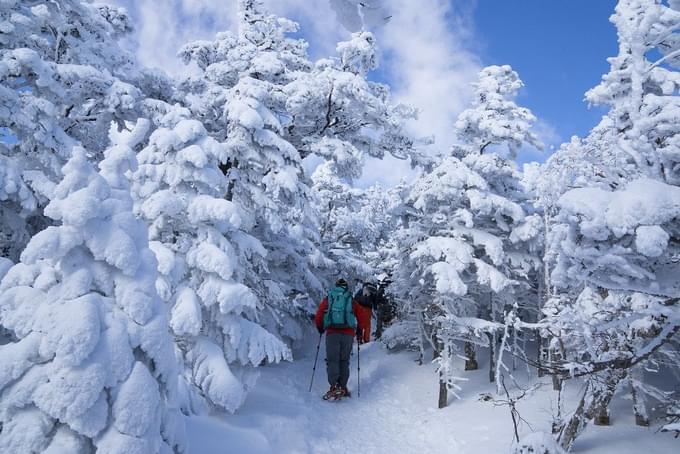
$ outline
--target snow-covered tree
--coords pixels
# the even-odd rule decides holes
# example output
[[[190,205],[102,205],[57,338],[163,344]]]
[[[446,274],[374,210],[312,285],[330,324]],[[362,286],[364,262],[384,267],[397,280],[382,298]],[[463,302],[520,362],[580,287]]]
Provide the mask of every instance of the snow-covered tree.
[[[600,84],[586,93],[586,99],[593,104],[610,107],[610,111],[596,129],[600,134],[608,136],[618,160],[618,167],[625,170],[633,176],[643,176],[663,180],[670,184],[680,184],[680,160],[677,151],[679,141],[677,120],[679,77],[677,70],[680,64],[680,34],[677,30],[680,23],[680,9],[675,1],[655,0],[620,0],[610,20],[616,26],[619,45],[619,55],[608,59],[611,66],[610,71],[604,75]]]
[[[531,196],[532,207],[542,219],[542,231],[537,246],[537,254],[542,260],[540,269],[536,276],[537,321],[543,318],[542,309],[550,298],[554,287],[550,278],[556,259],[556,251],[551,247],[555,217],[559,211],[558,201],[563,194],[573,188],[590,186],[607,187],[614,183],[606,177],[607,168],[605,163],[598,161],[597,147],[590,146],[587,141],[575,136],[568,142],[564,143],[544,164],[532,163],[524,166],[522,177],[523,182]],[[548,356],[555,354],[548,349],[549,342],[541,336],[541,330],[534,330],[538,334],[537,345],[537,364],[540,376],[544,372],[540,365]],[[556,378],[554,386],[559,386],[559,382]]]
[[[122,50],[117,43],[121,36],[131,31],[128,15],[124,9],[77,0],[42,1],[27,2],[15,1],[4,2],[0,10],[0,19],[3,24],[1,59],[3,63],[3,95],[8,97],[7,122],[2,122],[23,142],[30,140],[37,142],[23,144],[21,149],[28,151],[32,145],[59,155],[65,151],[59,145],[65,139],[61,136],[64,132],[84,144],[88,150],[101,152],[108,146],[109,122],[126,120],[140,94],[138,89],[128,82],[136,72],[130,55]],[[36,122],[44,125],[38,133],[34,132]]]
[[[185,95],[187,104],[205,125],[207,130],[219,140],[225,140],[228,134],[226,127],[230,123],[228,105],[239,90],[234,88],[241,81],[245,83],[258,83],[262,91],[261,96],[268,95],[266,107],[277,116],[285,111],[285,96],[282,89],[301,72],[307,72],[312,68],[306,52],[307,44],[303,39],[295,39],[287,36],[299,30],[296,23],[266,13],[261,0],[238,0],[238,33],[227,32],[218,33],[213,41],[197,41],[186,44],[178,54],[186,64],[195,64],[200,70],[198,74],[187,78],[180,83],[179,88]],[[238,163],[231,161],[227,165],[237,167]]]
[[[412,185],[402,207],[404,227],[398,234],[401,255],[392,290],[403,302],[403,309],[407,316],[403,323],[420,326],[419,331],[405,330],[398,325],[389,330],[393,333],[409,333],[418,337],[424,334],[440,355],[438,359],[443,383],[453,384],[451,363],[457,350],[456,339],[493,347],[495,343],[486,336],[493,337],[501,325],[504,307],[513,302],[513,294],[526,284],[528,273],[537,267],[537,258],[532,255],[531,241],[540,231],[540,218],[529,215],[515,164],[500,154],[507,150],[511,156],[524,142],[541,146],[529,129],[534,118],[528,110],[516,106],[511,99],[522,84],[510,67],[490,67],[483,70],[475,87],[475,100],[470,108],[462,113],[455,128],[463,144],[454,148],[452,157],[445,158],[429,173],[424,174]],[[469,368],[476,368],[472,346],[466,343]]]
[[[161,126],[152,133],[145,148],[139,154],[140,166],[134,177],[139,212],[149,225],[151,245],[159,260],[159,290],[164,299],[172,304],[170,324],[185,363],[184,378],[187,392],[185,406],[192,411],[199,411],[207,404],[234,412],[243,402],[252,381],[238,370],[240,366],[257,366],[264,362],[275,362],[290,358],[288,347],[258,322],[276,320],[278,316],[260,299],[268,294],[260,276],[266,273],[266,249],[247,232],[253,228],[254,219],[233,201],[225,200],[229,182],[220,169],[220,163],[227,160],[227,146],[210,137],[201,123],[189,118],[188,110],[175,107],[161,121]],[[272,322],[270,328],[278,334],[292,336],[298,332],[289,332]]]
[[[50,222],[42,213],[56,184],[61,180],[60,171],[75,145],[83,145],[98,162],[108,145],[108,132],[112,120],[124,127],[124,121],[135,121],[144,92],[159,94],[165,83],[160,75],[138,71],[129,55],[119,48],[117,41],[130,30],[129,19],[124,9],[78,0],[38,0],[29,2],[11,0],[0,3],[0,132],[0,254],[16,260],[31,236]]]
[[[559,199],[560,210],[555,228],[559,232],[555,245],[560,252],[553,275],[553,281],[564,288],[575,282],[587,282],[594,286],[607,289],[646,293],[652,295],[662,295],[675,296],[680,290],[677,280],[673,277],[678,270],[676,258],[680,251],[671,239],[676,230],[675,221],[680,212],[680,188],[649,179],[640,179],[632,182],[619,191],[607,191],[597,188],[582,188],[569,191]]]
[[[334,168],[339,177],[354,178],[361,176],[365,157],[369,156],[381,159],[387,155],[400,159],[410,160],[413,165],[427,164],[429,159],[417,150],[422,140],[417,140],[408,133],[405,127],[407,121],[417,116],[417,111],[410,106],[392,103],[388,86],[367,80],[368,73],[378,68],[378,50],[375,38],[370,32],[354,33],[349,41],[339,43],[337,47],[339,58],[319,60],[311,71],[297,74],[295,79],[286,86],[286,114],[290,117],[289,124],[285,129],[287,138],[298,150],[303,158],[313,154],[335,163]]]
[[[553,342],[561,355],[547,364],[553,373],[564,378],[587,376],[587,387],[577,408],[562,424],[560,438],[563,447],[569,448],[590,419],[608,424],[608,406],[615,392],[623,386],[631,386],[637,423],[649,424],[644,401],[648,396],[664,403],[664,395],[644,380],[643,369],[678,369],[678,362],[672,346],[680,327],[680,315],[677,304],[680,288],[675,277],[680,274],[677,219],[680,214],[677,141],[678,82],[677,59],[680,46],[677,30],[680,20],[677,3],[658,0],[620,0],[611,19],[618,30],[619,55],[609,59],[612,68],[586,96],[591,103],[607,106],[611,109],[585,141],[594,145],[596,178],[587,179],[558,198],[549,243],[553,271],[550,276],[556,291],[546,308],[545,328],[555,335]]]
[[[9,342],[0,347],[0,447],[3,452],[53,452],[150,453],[183,451],[183,422],[176,404],[177,370],[165,309],[155,289],[157,261],[148,245],[146,225],[133,216],[132,198],[125,173],[135,169],[134,143],[121,142],[106,151],[98,173],[94,170],[82,148],[75,149],[63,170],[64,179],[54,188],[54,196],[44,211],[56,224],[35,235],[21,255],[21,261],[9,270],[0,284],[0,326],[9,333]]]
[[[379,256],[378,249],[388,235],[385,190],[375,187],[364,190],[351,187],[352,179],[361,176],[366,156],[381,159],[387,156],[410,161],[412,165],[428,166],[432,160],[420,152],[419,146],[427,141],[417,140],[407,132],[406,121],[416,117],[417,112],[409,106],[392,103],[388,86],[369,81],[367,74],[378,67],[378,50],[375,38],[370,32],[360,32],[352,35],[350,40],[337,44],[338,57],[318,61],[310,72],[300,73],[287,87],[286,115],[291,119],[285,129],[286,137],[298,150],[303,158],[313,155],[326,160],[317,169],[313,178],[321,224],[322,251],[332,263],[329,269],[332,278],[342,275],[348,278],[364,280],[374,277],[383,264],[376,260]]]
[[[509,65],[487,67],[480,72],[471,107],[462,112],[456,123],[456,131],[461,143],[454,151],[468,167],[480,175],[488,184],[492,193],[520,206],[528,217],[521,222],[523,226],[512,233],[500,221],[498,226],[480,227],[513,245],[509,259],[515,269],[510,276],[519,284],[514,287],[515,298],[523,311],[522,318],[536,317],[536,292],[540,273],[539,258],[542,247],[542,223],[533,203],[534,193],[525,183],[514,161],[517,151],[524,146],[532,146],[540,150],[544,146],[531,130],[536,118],[528,109],[517,105],[514,100],[523,83]],[[497,309],[491,309],[491,320],[500,320],[504,311],[502,303]]]
[[[565,377],[592,375],[588,391],[584,397],[588,404],[565,424],[562,442],[568,448],[589,419],[598,417],[606,424],[607,407],[615,391],[625,383],[623,378],[640,381],[630,374],[645,361],[654,361],[653,355],[665,355],[664,346],[680,329],[680,313],[676,306],[680,288],[675,277],[680,271],[677,261],[680,250],[672,239],[677,231],[676,221],[680,215],[680,189],[655,180],[641,178],[616,191],[608,191],[598,188],[582,188],[569,191],[559,199],[559,209],[550,245],[557,260],[551,278],[558,291],[546,309],[546,326],[556,337],[562,358],[550,364],[554,372]],[[650,387],[641,383],[631,382],[638,397]],[[635,404],[640,423],[647,418],[643,404]],[[679,367],[676,359],[672,361],[660,361],[667,367]]]
[[[298,301],[303,306],[320,297],[323,287],[314,270],[325,263],[318,249],[318,227],[311,200],[310,188],[303,172],[301,155],[285,138],[285,87],[299,71],[307,71],[310,65],[306,55],[306,42],[286,36],[297,29],[297,24],[266,13],[260,0],[240,0],[238,6],[238,33],[219,33],[214,41],[202,41],[187,44],[180,53],[186,62],[195,62],[201,70],[200,74],[183,82],[179,88],[185,92],[190,109],[204,122],[210,135],[227,144],[227,158],[220,164],[230,183],[226,197],[239,205],[257,221],[251,234],[260,241],[267,251],[267,274],[262,276],[266,292],[261,297],[282,319],[300,316]]]
[[[386,191],[378,185],[366,189],[353,187],[338,176],[334,169],[335,163],[329,161],[318,166],[312,177],[314,184],[312,188],[316,197],[317,209],[320,216],[320,229],[321,250],[330,262],[328,272],[328,280],[342,276],[352,282],[371,280],[381,271],[380,248],[386,241],[394,226],[388,224],[388,202]]]
[[[310,181],[303,171],[302,160],[313,154],[332,162],[335,175],[352,178],[360,176],[365,155],[383,157],[386,151],[402,158],[411,158],[414,141],[404,132],[403,122],[414,115],[414,111],[403,106],[392,106],[386,86],[366,81],[367,73],[376,67],[377,52],[373,36],[369,33],[357,34],[352,40],[338,45],[339,58],[321,61],[313,67],[306,54],[306,42],[288,36],[298,28],[296,23],[267,14],[260,1],[243,1],[239,2],[239,29],[237,34],[220,33],[215,40],[190,43],[179,54],[188,62],[194,62],[201,70],[200,74],[184,81],[179,88],[185,92],[187,105],[204,122],[210,135],[228,145],[227,158],[221,165],[230,182],[226,198],[240,205],[257,220],[251,233],[267,250],[267,291],[260,296],[278,313],[298,314],[297,303],[291,304],[292,298],[306,304],[321,297],[325,284],[318,279],[327,276],[332,263],[319,249],[320,215],[316,209]]]
[[[541,149],[542,145],[537,137],[530,129],[537,118],[528,109],[519,106],[513,101],[523,83],[517,74],[509,65],[485,67],[479,74],[479,79],[474,85],[474,93],[471,106],[460,114],[455,125],[457,135],[464,145],[459,151],[464,155],[475,154],[482,155],[487,151],[493,151],[498,155],[502,154],[513,159],[520,147],[525,144]]]
[[[526,273],[533,265],[532,257],[527,257],[513,244],[522,242],[523,235],[535,228],[532,224],[526,224],[526,213],[520,205],[495,194],[485,179],[454,157],[446,159],[430,173],[417,180],[404,203],[409,207],[407,217],[408,226],[399,234],[402,256],[395,278],[394,292],[407,300],[409,305],[416,304],[418,314],[426,307],[435,305],[452,318],[447,323],[459,331],[460,336],[468,335],[469,339],[485,345],[483,326],[490,329],[491,325],[475,321],[478,317],[490,320],[490,294],[508,295],[510,288],[517,284],[514,274]]]

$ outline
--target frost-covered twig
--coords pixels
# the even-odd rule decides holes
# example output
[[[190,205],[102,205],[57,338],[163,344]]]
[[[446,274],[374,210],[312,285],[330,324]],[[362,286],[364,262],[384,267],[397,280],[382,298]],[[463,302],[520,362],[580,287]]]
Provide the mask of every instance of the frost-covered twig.
[[[496,397],[489,393],[480,394],[480,400],[486,402],[490,402],[495,406],[506,406],[509,408],[511,417],[513,423],[514,435],[516,441],[519,442],[519,427],[521,423],[525,424],[532,430],[533,430],[529,422],[523,418],[517,409],[517,405],[519,401],[533,393],[542,386],[542,383],[537,383],[526,389],[521,388],[515,381],[515,386],[519,389],[519,393],[515,395],[511,395],[505,383],[503,375],[500,375],[500,386],[503,390],[506,397],[502,398]]]

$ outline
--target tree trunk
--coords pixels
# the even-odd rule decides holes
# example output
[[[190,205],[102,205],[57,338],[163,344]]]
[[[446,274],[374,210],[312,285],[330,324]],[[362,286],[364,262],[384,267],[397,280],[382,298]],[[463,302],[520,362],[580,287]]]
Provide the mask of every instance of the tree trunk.
[[[553,374],[552,376],[553,390],[558,391],[562,391],[562,379],[558,374]],[[558,361],[562,358],[559,352],[555,351],[555,349],[551,349],[548,354],[552,356],[552,358],[549,358],[549,361]]]
[[[538,331],[536,340],[537,344],[537,352],[536,350],[537,358],[537,366],[538,370],[537,371],[538,377],[542,377],[545,376],[545,372],[543,368],[544,361],[547,357],[545,345],[546,341],[541,335]]]
[[[544,377],[544,371],[542,370],[543,350],[543,339],[540,330],[536,330],[536,355],[537,371],[538,377]],[[544,291],[544,285],[543,272],[539,270],[537,278],[538,289],[537,293],[537,322],[540,322],[542,318],[542,312]]]
[[[495,380],[495,353],[496,333],[488,333],[487,335],[489,339],[489,379],[492,384]]]
[[[501,356],[496,352],[497,340],[497,335],[495,329],[492,333],[488,333],[487,335],[489,339],[489,380],[492,384],[495,380],[495,376],[496,356]],[[494,322],[498,321],[497,320],[497,315],[493,305],[493,294],[489,292],[488,295],[488,301],[489,319]]]
[[[577,408],[566,423],[558,430],[559,434],[557,440],[562,448],[566,451],[569,451],[575,440],[585,427],[587,422],[585,411],[585,403],[590,390],[590,382],[588,382],[585,389],[582,397],[579,402]]]
[[[633,400],[633,411],[635,414],[635,423],[639,426],[645,427],[649,427],[649,417],[647,414],[647,406],[645,405],[645,401],[641,393],[634,387],[632,388]]]
[[[610,426],[610,420],[608,406],[610,400],[605,400],[607,401],[600,402],[600,404],[595,407],[594,411],[593,424],[597,426]]]
[[[558,414],[554,415],[551,427],[553,435],[558,435],[563,425],[562,408],[562,392],[560,389],[557,396],[557,413]]]
[[[545,304],[550,298],[550,273],[548,260],[545,259],[545,252],[548,248],[547,241],[549,230],[550,222],[548,214],[544,213],[543,219],[544,225],[544,243],[543,248],[544,254],[542,267],[538,277],[539,282],[538,289],[538,309],[537,322],[540,322],[543,317],[542,310]],[[545,373],[541,366],[548,356],[548,339],[544,339],[539,331],[537,334],[537,353],[538,377],[543,377]]]
[[[631,392],[633,401],[633,407],[635,418],[635,423],[639,426],[648,427],[650,423],[644,395],[638,387],[641,377],[640,371],[635,367],[631,373],[629,380],[631,388]]]
[[[225,176],[229,177],[229,182],[225,196],[225,200],[232,201],[233,197],[233,193],[235,184],[235,181],[232,177],[231,173],[231,169],[238,168],[238,160],[234,158],[233,162],[230,158],[225,162],[219,164],[219,168]]]
[[[609,425],[610,423],[608,408],[615,391],[620,381],[625,378],[625,372],[621,371],[609,371],[606,377],[601,376],[589,378],[582,398],[577,409],[572,415],[562,429],[558,440],[563,448],[568,451],[576,438],[585,429],[588,420],[593,419],[594,425]]]
[[[448,391],[446,382],[443,379],[440,372],[439,387],[438,408],[441,409],[446,407],[448,402]]]
[[[442,372],[439,372],[439,387],[438,404],[438,408],[441,409],[446,407],[448,402],[448,389],[447,384]],[[435,341],[434,358],[440,357],[443,351],[443,345],[435,333]]]
[[[513,326],[512,330],[513,342],[513,349],[512,351],[513,353],[511,358],[512,362],[512,370],[516,372],[517,366],[516,356],[515,354],[518,350],[519,352],[518,345],[518,332]],[[526,343],[523,335],[522,337],[523,345],[522,352],[526,352]]]
[[[472,370],[478,370],[478,364],[476,358],[476,352],[473,344],[469,342],[465,342],[464,348],[466,359],[465,365],[464,369],[467,371]]]
[[[552,378],[553,390],[556,391],[561,391],[562,389],[562,379],[557,376],[558,375],[553,375]]]
[[[591,405],[587,414],[588,417],[593,419],[594,424],[600,426],[605,426],[610,425],[610,417],[608,408],[617,386],[621,380],[625,378],[625,372],[619,371],[610,371],[608,377],[602,382],[598,381],[592,388],[592,394],[593,396]]]

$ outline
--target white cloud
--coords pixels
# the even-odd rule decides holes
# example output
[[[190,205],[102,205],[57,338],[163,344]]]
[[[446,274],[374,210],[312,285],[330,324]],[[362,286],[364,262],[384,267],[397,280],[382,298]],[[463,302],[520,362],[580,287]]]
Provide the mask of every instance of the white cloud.
[[[130,13],[135,29],[136,53],[140,62],[146,66],[161,69],[172,74],[176,74],[184,71],[184,65],[176,56],[179,49],[188,42],[198,39],[209,39],[219,31],[230,29],[235,21],[236,1],[232,0],[226,1],[208,0],[109,0],[114,3],[126,7]]]
[[[109,0],[114,3],[127,8],[135,26],[136,53],[139,60],[144,66],[159,68],[173,74],[182,73],[184,66],[176,56],[177,52],[184,44],[196,39],[212,39],[217,32],[228,30],[234,30],[236,18],[236,0]],[[266,5],[272,13],[299,21],[304,35],[310,42],[314,57],[333,53],[337,42],[347,37],[348,33],[339,23],[327,0],[265,0]]]
[[[466,107],[471,93],[470,84],[474,81],[481,66],[477,58],[463,46],[469,33],[465,26],[465,19],[447,0],[392,0],[390,4],[392,17],[381,33],[381,44],[387,58],[386,64],[393,91],[397,97],[419,108],[421,112],[417,127],[420,134],[435,135],[437,149],[448,149],[454,140],[453,124],[458,113]]]
[[[376,158],[367,157],[363,172],[361,177],[353,182],[355,187],[366,188],[378,184],[383,187],[393,187],[403,180],[412,181],[417,174],[416,170],[412,169],[407,161],[394,158],[388,155],[381,160]]]

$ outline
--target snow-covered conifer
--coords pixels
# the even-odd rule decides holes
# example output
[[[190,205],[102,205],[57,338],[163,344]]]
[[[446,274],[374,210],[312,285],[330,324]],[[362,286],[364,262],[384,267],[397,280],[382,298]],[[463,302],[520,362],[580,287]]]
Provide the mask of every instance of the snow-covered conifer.
[[[61,176],[60,171],[75,145],[81,144],[99,161],[107,146],[110,123],[136,119],[136,106],[142,95],[134,82],[146,80],[145,85],[151,85],[151,77],[145,78],[134,67],[128,54],[122,51],[116,42],[120,36],[130,31],[129,20],[125,10],[78,0],[36,1],[31,2],[11,0],[0,3],[0,126],[0,136],[8,138],[0,141],[0,231],[0,254],[15,260],[32,235],[50,222],[41,214]]]
[[[645,360],[655,361],[651,354],[665,355],[664,344],[671,340],[680,327],[680,313],[673,302],[680,292],[676,277],[680,270],[675,258],[680,252],[672,238],[676,231],[674,224],[680,213],[680,188],[654,180],[642,178],[632,182],[622,189],[611,191],[595,188],[572,189],[559,199],[559,212],[552,227],[551,246],[555,261],[551,278],[558,291],[546,308],[546,326],[556,337],[563,358],[551,366],[564,376],[592,375],[586,400],[594,402],[580,416],[579,431],[573,428],[577,421],[573,418],[564,425],[563,445],[568,448],[589,419],[606,414],[609,401],[625,377],[636,380],[630,373]],[[634,390],[639,395],[647,388],[641,382]],[[663,361],[667,367],[678,367],[677,361]],[[646,412],[640,404],[635,411],[641,415]],[[562,367],[561,361],[571,364],[567,370]],[[609,383],[603,391],[600,386],[602,382]],[[584,357],[583,351],[591,351]]]
[[[54,158],[68,154],[70,143],[66,136],[74,138],[92,152],[101,152],[108,146],[108,132],[111,121],[121,121],[134,118],[131,114],[140,95],[139,91],[130,81],[136,72],[131,57],[118,46],[117,41],[122,35],[130,31],[129,19],[124,9],[75,0],[26,2],[14,1],[4,2],[0,10],[3,32],[0,37],[2,69],[0,77],[3,87],[3,105],[9,106],[2,114],[3,122],[17,138],[24,153],[36,147],[43,153],[52,153],[52,159],[45,159],[45,163],[54,165]],[[43,125],[40,131],[34,131],[36,122]]]
[[[648,424],[644,401],[646,396],[663,396],[641,378],[640,369],[649,364],[662,363],[677,370],[678,364],[669,346],[680,328],[680,314],[676,306],[680,289],[674,276],[680,273],[677,224],[680,195],[678,188],[677,122],[673,120],[678,107],[678,74],[677,69],[679,13],[674,2],[667,3],[659,0],[620,0],[611,19],[617,28],[620,54],[610,59],[611,69],[586,96],[591,103],[607,106],[611,109],[586,140],[595,145],[596,156],[604,156],[602,168],[609,172],[559,196],[549,242],[553,270],[551,276],[557,291],[547,306],[545,325],[556,337],[553,342],[559,342],[560,357],[548,365],[561,377],[588,376],[587,388],[577,409],[561,428],[560,443],[568,449],[590,419],[603,424],[608,420],[607,408],[615,392],[627,383],[631,385],[637,423]]]
[[[268,108],[278,114],[284,112],[285,100],[282,88],[296,77],[299,72],[308,72],[312,65],[306,54],[307,44],[304,40],[291,38],[289,34],[298,31],[297,23],[266,13],[261,0],[238,0],[238,33],[226,32],[218,33],[213,41],[197,41],[186,44],[178,54],[186,64],[193,63],[200,69],[199,73],[182,81],[179,86],[180,94],[190,95],[185,101],[204,124],[211,135],[222,141],[226,138],[228,133],[226,126],[230,123],[228,105],[239,90],[234,88],[240,82],[260,82],[261,96],[268,95]],[[238,166],[236,162],[230,161],[229,166]]]
[[[603,76],[600,84],[586,93],[586,99],[593,104],[610,107],[609,112],[595,131],[608,136],[610,145],[618,159],[618,167],[633,176],[643,176],[663,180],[670,184],[680,184],[680,159],[677,153],[679,128],[675,119],[679,107],[677,93],[680,86],[680,78],[677,70],[680,63],[680,35],[677,30],[680,23],[680,11],[673,2],[668,3],[662,0],[620,0],[610,20],[616,26],[619,45],[619,52],[617,56],[609,58],[610,71]]]
[[[360,176],[366,155],[381,159],[386,155],[409,160],[415,165],[425,164],[429,160],[417,150],[418,142],[406,131],[405,122],[416,117],[417,111],[410,106],[393,103],[388,86],[367,80],[368,73],[378,67],[378,51],[375,37],[369,32],[354,33],[349,41],[341,42],[337,45],[338,58],[319,60],[311,71],[297,74],[295,79],[286,86],[286,107],[290,120],[286,129],[286,137],[299,151],[304,158],[312,154],[334,162],[336,172],[340,177],[355,178]]]
[[[219,33],[214,41],[201,41],[187,44],[180,53],[185,61],[195,63],[202,71],[181,83],[180,88],[186,94],[186,104],[204,123],[210,135],[228,144],[228,157],[221,167],[231,182],[227,198],[241,205],[259,221],[252,232],[268,251],[270,293],[262,298],[282,313],[290,312],[290,299],[295,297],[302,302],[321,297],[325,284],[318,279],[327,273],[329,261],[319,249],[319,216],[310,190],[311,182],[303,170],[302,160],[313,154],[334,163],[334,171],[339,177],[360,177],[365,155],[383,157],[386,151],[401,158],[412,158],[414,140],[404,132],[403,123],[415,113],[411,108],[392,104],[387,87],[367,81],[367,73],[376,67],[377,53],[374,37],[369,33],[355,34],[351,40],[338,45],[339,58],[322,60],[313,66],[306,54],[307,42],[289,36],[297,30],[297,24],[266,13],[260,0],[239,1],[239,33]]]
[[[385,190],[378,186],[363,189],[353,187],[338,176],[334,169],[336,165],[331,160],[318,166],[312,177],[314,184],[312,188],[316,197],[317,208],[320,216],[320,229],[321,250],[330,262],[328,266],[329,280],[336,276],[342,275],[351,282],[371,280],[382,270],[378,259],[380,246],[386,241],[393,226],[388,224],[388,204]]]
[[[266,270],[261,276],[258,295],[269,309],[263,314],[284,336],[295,339],[302,335],[302,315],[322,294],[324,285],[319,279],[317,271],[328,263],[318,249],[318,217],[313,205],[309,179],[304,174],[301,154],[286,138],[288,126],[285,86],[301,73],[310,70],[305,41],[287,36],[298,28],[296,23],[267,14],[260,0],[241,0],[238,5],[238,33],[219,33],[215,40],[190,43],[179,54],[188,62],[195,62],[201,70],[198,75],[188,79],[180,85],[190,109],[205,125],[210,135],[227,145],[226,157],[220,165],[229,182],[226,198],[242,207],[251,218],[253,229],[250,233],[267,249]]]
[[[240,366],[257,366],[264,362],[276,362],[291,357],[285,344],[259,324],[260,318],[267,319],[264,315],[265,307],[260,298],[263,294],[260,275],[266,272],[266,252],[260,242],[247,233],[255,224],[252,216],[235,203],[225,199],[229,183],[220,169],[220,163],[227,160],[227,146],[210,137],[200,122],[188,118],[187,109],[173,108],[161,122],[162,126],[153,131],[146,147],[139,153],[140,169],[133,175],[139,212],[149,225],[151,245],[159,260],[159,292],[172,306],[170,324],[185,364],[183,376],[187,392],[185,406],[192,411],[199,411],[205,403],[233,412],[243,403],[251,379],[241,376]]]
[[[515,250],[509,236],[515,231],[513,238],[523,232],[526,213],[520,205],[494,193],[485,179],[455,157],[445,158],[431,173],[425,175],[415,182],[406,199],[408,224],[400,235],[402,259],[394,286],[395,292],[407,300],[408,304],[441,306],[452,316],[451,325],[456,325],[461,336],[466,333],[480,336],[485,333],[476,329],[487,324],[476,325],[473,319],[484,316],[491,308],[488,304],[489,294],[507,291],[516,283],[511,272],[516,265],[520,269],[528,264],[523,260],[512,263],[511,258],[522,259],[521,254]]]
[[[179,452],[183,450],[183,422],[175,404],[177,373],[171,338],[168,334],[166,311],[155,289],[157,261],[148,246],[146,225],[133,216],[130,190],[125,174],[137,166],[132,143],[119,143],[106,151],[99,173],[95,172],[83,149],[76,149],[63,170],[64,178],[55,188],[53,198],[44,211],[56,223],[33,237],[21,256],[21,261],[9,270],[0,284],[0,326],[9,333],[9,343],[0,347],[0,448],[4,452],[69,452],[138,453]]]
[[[514,102],[514,98],[523,84],[517,73],[508,65],[486,67],[480,72],[478,81],[473,85],[475,89],[471,106],[460,114],[455,125],[457,135],[465,145],[466,150],[465,154],[474,153],[482,155],[490,147],[489,152],[495,148],[496,155],[502,152],[509,153],[509,158],[514,158],[520,147],[525,143],[540,149],[542,145],[535,134],[530,131],[536,118],[529,109],[519,106]]]
[[[438,359],[443,382],[452,383],[450,362],[454,359],[457,348],[454,341],[463,340],[493,347],[496,342],[488,340],[500,326],[505,306],[514,302],[513,293],[526,286],[527,274],[537,267],[538,260],[532,253],[531,242],[540,233],[541,221],[538,216],[529,216],[527,198],[523,193],[520,179],[514,163],[501,154],[505,148],[511,156],[525,141],[536,146],[541,146],[529,129],[534,118],[527,109],[517,107],[511,99],[522,84],[518,77],[509,67],[490,67],[482,70],[472,107],[462,113],[455,127],[463,143],[453,149],[454,156],[443,159],[431,172],[422,175],[409,190],[403,210],[406,223],[399,236],[401,255],[392,291],[403,298],[405,312],[416,319],[421,327],[416,336],[424,335],[440,354]],[[469,358],[473,353],[471,346],[465,345]],[[472,356],[467,366],[476,367]]]

